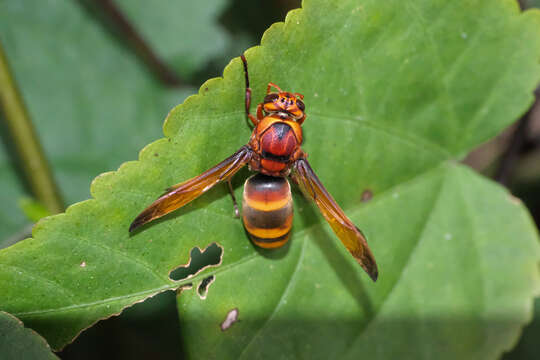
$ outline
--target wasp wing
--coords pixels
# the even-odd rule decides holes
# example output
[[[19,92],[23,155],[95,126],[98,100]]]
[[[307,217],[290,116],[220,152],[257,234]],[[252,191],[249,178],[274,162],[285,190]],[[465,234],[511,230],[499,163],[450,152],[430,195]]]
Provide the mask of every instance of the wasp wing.
[[[249,162],[252,156],[252,151],[248,146],[244,146],[235,153],[217,165],[198,176],[169,188],[166,193],[159,198],[137,216],[130,226],[129,231],[131,232],[143,225],[153,220],[161,217],[185,205],[198,197],[220,182],[228,179]]]
[[[330,226],[346,248],[375,282],[378,275],[377,264],[364,236],[360,230],[356,227],[343,211],[324,187],[310,166],[306,159],[299,159],[294,164],[292,175],[293,180],[299,185],[305,195],[313,200],[317,205]]]

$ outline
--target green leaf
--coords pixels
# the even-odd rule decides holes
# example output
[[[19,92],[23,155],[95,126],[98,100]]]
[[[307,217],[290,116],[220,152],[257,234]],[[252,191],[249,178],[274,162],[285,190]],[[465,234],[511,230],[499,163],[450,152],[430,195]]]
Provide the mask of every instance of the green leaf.
[[[70,207],[66,214],[41,220],[30,239],[0,252],[0,307],[15,314],[46,337],[55,349],[65,345],[82,329],[160,291],[192,284],[196,289],[209,275],[216,274],[203,302],[198,291],[184,291],[179,301],[189,351],[195,356],[272,357],[274,351],[299,357],[357,357],[372,351],[375,358],[407,348],[413,358],[432,358],[434,353],[491,359],[510,347],[530,314],[531,299],[539,284],[536,265],[539,255],[536,234],[524,209],[498,187],[451,162],[509,125],[532,101],[531,93],[540,78],[540,16],[536,13],[519,14],[515,3],[508,1],[418,1],[413,3],[342,0],[338,2],[306,1],[303,10],[290,13],[285,24],[275,24],[264,36],[262,46],[247,51],[255,102],[262,97],[270,80],[285,89],[304,93],[308,117],[304,127],[310,162],[327,188],[367,235],[380,267],[380,280],[373,285],[346,253],[311,204],[295,195],[297,217],[290,246],[265,253],[250,245],[239,221],[232,217],[232,205],[224,185],[217,188],[180,210],[130,237],[126,229],[135,216],[166,187],[201,173],[246,143],[250,132],[244,116],[244,81],[241,63],[237,58],[225,69],[224,78],[207,81],[198,94],[171,112],[164,127],[166,137],[144,148],[138,162],[125,163],[117,172],[100,175],[91,186],[92,199]],[[192,247],[203,248],[216,241],[223,250],[221,266],[210,267],[189,278],[174,282],[168,278],[169,271],[188,261]],[[233,307],[239,310],[239,320],[223,333],[219,326]],[[362,193],[368,189],[376,195],[369,204],[360,204]],[[234,179],[238,198],[246,170]]]
[[[42,337],[30,329],[25,328],[22,322],[8,313],[0,312],[0,351],[3,360],[18,359],[30,359],[34,360],[43,359],[58,359],[51,351],[50,347]]]
[[[282,358],[284,354],[294,354],[295,358],[353,358],[389,359],[401,354],[410,359],[429,358],[436,353],[438,359],[476,358],[493,359],[513,346],[523,324],[530,316],[532,291],[538,288],[537,261],[540,255],[534,225],[520,202],[498,186],[478,176],[463,166],[451,164],[439,167],[376,197],[369,205],[350,208],[348,212],[352,219],[371,235],[373,250],[377,257],[381,271],[379,280],[374,285],[342,246],[332,239],[331,231],[316,224],[296,232],[289,248],[271,257],[250,254],[232,259],[225,257],[223,266],[205,274],[215,276],[204,301],[193,291],[184,291],[179,298],[184,341],[198,358],[213,358],[216,352],[238,359]],[[230,309],[238,309],[239,321],[224,332],[220,327]],[[301,204],[299,218],[312,217],[312,209]]]

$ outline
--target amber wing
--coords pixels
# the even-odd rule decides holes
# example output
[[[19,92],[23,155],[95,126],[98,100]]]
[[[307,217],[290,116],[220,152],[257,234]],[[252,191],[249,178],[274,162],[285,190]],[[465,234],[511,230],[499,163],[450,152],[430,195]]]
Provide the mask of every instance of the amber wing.
[[[244,146],[235,153],[217,165],[198,176],[169,188],[166,193],[159,198],[137,216],[130,226],[129,231],[131,232],[143,225],[153,220],[161,217],[185,205],[198,197],[220,182],[228,179],[250,161],[252,155],[252,151],[248,146]]]
[[[328,223],[347,249],[375,282],[378,275],[377,264],[364,236],[360,230],[356,227],[343,211],[324,187],[310,166],[306,159],[300,159],[295,162],[292,177],[298,184],[306,196],[312,199],[317,205]]]

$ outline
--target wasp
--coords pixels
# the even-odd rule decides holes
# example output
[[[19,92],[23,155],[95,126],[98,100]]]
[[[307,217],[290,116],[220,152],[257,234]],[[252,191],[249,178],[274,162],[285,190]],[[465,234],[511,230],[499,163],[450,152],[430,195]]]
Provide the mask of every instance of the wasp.
[[[247,179],[244,186],[242,206],[242,218],[244,226],[254,244],[263,248],[276,248],[284,245],[289,239],[292,226],[293,212],[293,204],[290,185],[286,177],[290,176],[306,196],[315,202],[322,214],[345,247],[372,279],[376,281],[378,273],[376,262],[364,235],[345,214],[322,184],[308,162],[307,155],[301,148],[303,140],[301,126],[306,118],[304,99],[302,94],[284,91],[275,84],[269,82],[263,102],[257,105],[256,116],[250,113],[251,91],[246,57],[242,56],[246,87],[245,94],[245,109],[247,118],[253,123],[254,128],[248,144],[243,146],[232,155],[215,166],[196,177],[173,186],[138,215],[129,227],[130,232],[151,221],[161,217],[189,203],[219,183],[226,181],[233,200],[236,217],[239,213],[230,180],[245,165],[257,173]]]

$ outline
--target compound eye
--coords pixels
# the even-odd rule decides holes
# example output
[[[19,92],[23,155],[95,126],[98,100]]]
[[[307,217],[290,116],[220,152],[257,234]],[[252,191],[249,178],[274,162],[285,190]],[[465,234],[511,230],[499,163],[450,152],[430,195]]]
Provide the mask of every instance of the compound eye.
[[[271,93],[271,94],[266,95],[263,101],[265,102],[263,103],[270,103],[275,101],[279,96],[279,95],[275,93]]]
[[[306,110],[305,109],[305,106],[303,102],[301,100],[297,99],[296,102],[297,107],[302,111]]]

